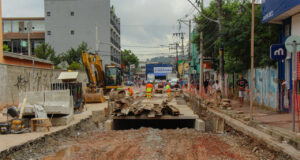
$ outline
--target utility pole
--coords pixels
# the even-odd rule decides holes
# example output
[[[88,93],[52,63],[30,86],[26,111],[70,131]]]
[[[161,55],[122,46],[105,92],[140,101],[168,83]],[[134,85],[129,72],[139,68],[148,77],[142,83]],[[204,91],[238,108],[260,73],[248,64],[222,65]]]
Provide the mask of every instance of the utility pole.
[[[222,93],[223,98],[225,95],[225,84],[224,67],[224,54],[223,47],[222,45],[219,49],[220,58],[219,59],[219,69],[221,77]],[[222,1],[223,0],[215,0],[217,4],[218,10],[218,24],[219,36],[219,40],[220,38],[222,42],[223,37],[222,28],[223,30],[222,24],[223,18]]]
[[[2,30],[2,25],[0,25],[0,63],[3,63],[3,38],[2,35],[3,37],[2,33],[3,35]],[[1,6],[2,2],[1,1],[3,0],[0,0],[0,24],[2,24],[2,4]]]
[[[95,33],[96,37],[96,47],[95,45],[96,48],[95,49],[98,54],[99,50],[99,45],[98,32],[98,26],[96,26],[96,35]]]
[[[179,74],[178,69],[178,50],[179,44],[178,43],[174,43],[174,44],[168,44],[170,45],[169,49],[171,50],[175,49],[176,50],[176,55],[175,64],[177,75],[178,76],[179,76],[178,72]],[[175,48],[173,46],[175,45]]]
[[[200,46],[199,55],[200,67],[199,82],[199,93],[201,97],[202,94],[203,78],[203,56],[204,58],[203,53],[204,55],[203,46],[203,32],[201,32],[200,35]]]
[[[185,65],[184,52],[184,40],[183,33],[181,37],[182,43],[182,78],[184,78],[185,70]]]
[[[253,117],[253,103],[254,81],[253,77],[254,71],[254,49],[255,45],[254,47],[255,30],[255,0],[252,0],[252,20],[251,37],[251,83],[250,100],[250,118],[252,121]]]
[[[188,62],[191,62],[191,22],[193,21],[189,20],[180,20],[182,19],[178,20],[180,24],[181,22],[183,23],[187,25],[188,25],[189,29],[189,34],[188,49]],[[191,82],[190,84],[191,80],[191,67],[189,63],[189,67],[188,70],[189,68],[188,75],[188,88],[190,88]]]
[[[191,20],[189,20],[189,37],[188,52],[188,60],[189,64],[188,79],[188,88],[190,88],[191,76]]]
[[[182,66],[182,77],[184,74],[184,47],[183,43],[184,37],[184,33],[182,32],[178,33],[173,33],[173,36],[180,37],[182,41],[182,62],[183,60],[182,64],[183,68]],[[178,56],[178,51],[176,51],[177,53]],[[177,59],[178,61],[178,57],[177,55]],[[182,78],[181,76],[180,78]]]
[[[27,35],[28,40],[27,38],[28,43],[27,41],[28,44],[27,46],[28,48],[28,56],[31,56],[31,40],[30,36],[31,32],[31,22],[28,22],[27,25],[27,29],[28,37]]]

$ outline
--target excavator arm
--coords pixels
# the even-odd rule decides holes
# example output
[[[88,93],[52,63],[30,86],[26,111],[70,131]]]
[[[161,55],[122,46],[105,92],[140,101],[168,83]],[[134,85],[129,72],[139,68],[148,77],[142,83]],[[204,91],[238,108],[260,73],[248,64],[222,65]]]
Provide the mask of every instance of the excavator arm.
[[[85,94],[85,101],[88,103],[93,103],[104,102],[105,100],[103,96],[104,78],[104,73],[102,65],[102,61],[99,55],[95,54],[90,54],[86,52],[83,52],[82,55],[82,61],[85,68],[89,83],[87,86],[87,90]],[[94,73],[93,66],[92,68],[93,65],[96,71]]]

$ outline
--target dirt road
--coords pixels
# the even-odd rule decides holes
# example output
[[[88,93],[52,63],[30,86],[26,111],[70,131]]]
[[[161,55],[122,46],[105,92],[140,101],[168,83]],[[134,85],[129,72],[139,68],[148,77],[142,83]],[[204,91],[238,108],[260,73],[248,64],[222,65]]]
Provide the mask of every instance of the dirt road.
[[[55,155],[44,158],[44,160],[65,159],[70,159],[77,160],[75,159],[120,160],[200,160],[235,159],[239,160],[246,159],[260,159],[265,158],[270,159],[274,158],[271,154],[266,152],[263,156],[252,153],[253,151],[246,145],[242,143],[242,138],[225,134],[220,135],[212,134],[200,133],[192,129],[162,130],[147,128],[142,128],[138,130],[111,131],[107,132],[103,131],[94,131],[80,137],[75,140],[69,139],[74,142],[72,145],[67,147]]]

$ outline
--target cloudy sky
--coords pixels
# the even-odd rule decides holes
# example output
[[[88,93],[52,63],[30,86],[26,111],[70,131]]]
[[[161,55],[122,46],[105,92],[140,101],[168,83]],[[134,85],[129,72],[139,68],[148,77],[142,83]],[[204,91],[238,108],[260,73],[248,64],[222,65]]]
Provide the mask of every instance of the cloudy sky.
[[[173,36],[173,33],[178,32],[185,32],[185,45],[188,40],[188,27],[183,23],[180,31],[177,20],[182,18],[185,19],[192,19],[194,14],[198,12],[191,6],[187,0],[111,0],[111,5],[115,6],[116,13],[121,19],[121,39],[122,49],[130,49],[142,60],[158,56],[163,56],[174,55],[174,51],[170,51],[168,47],[164,47],[172,43],[179,41],[179,39]],[[44,16],[44,5],[43,0],[2,0],[2,7],[3,17],[39,17]],[[209,3],[210,0],[204,0],[205,4]]]

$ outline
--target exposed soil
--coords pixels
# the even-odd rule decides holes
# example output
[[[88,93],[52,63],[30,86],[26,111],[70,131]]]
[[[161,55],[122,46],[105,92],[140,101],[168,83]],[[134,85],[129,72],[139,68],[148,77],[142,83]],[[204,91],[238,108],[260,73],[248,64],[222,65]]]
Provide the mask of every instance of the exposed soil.
[[[258,154],[254,153],[260,148],[253,150],[244,144],[248,143],[243,140],[244,137],[238,137],[227,134],[216,134],[200,133],[192,129],[161,130],[149,128],[142,128],[138,130],[111,131],[107,132],[101,130],[90,132],[75,139],[69,139],[69,145],[61,144],[66,148],[59,152],[42,159],[44,160],[65,159],[79,160],[83,159],[100,160],[216,160],[221,159],[244,160],[269,159],[282,159],[279,157],[275,158],[275,155],[267,151],[261,151],[266,154]],[[71,140],[73,144],[70,143]]]

